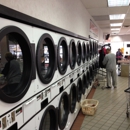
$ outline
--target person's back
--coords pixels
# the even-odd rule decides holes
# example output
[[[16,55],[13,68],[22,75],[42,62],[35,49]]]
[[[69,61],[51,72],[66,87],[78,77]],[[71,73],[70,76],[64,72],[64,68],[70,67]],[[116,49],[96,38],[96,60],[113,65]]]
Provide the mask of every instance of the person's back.
[[[106,62],[106,69],[110,71],[115,70],[116,70],[116,55],[112,53],[110,53],[105,56]]]
[[[21,78],[21,72],[19,63],[15,60],[11,60],[9,64],[10,64],[9,71],[6,78],[7,78],[8,84],[19,83]]]

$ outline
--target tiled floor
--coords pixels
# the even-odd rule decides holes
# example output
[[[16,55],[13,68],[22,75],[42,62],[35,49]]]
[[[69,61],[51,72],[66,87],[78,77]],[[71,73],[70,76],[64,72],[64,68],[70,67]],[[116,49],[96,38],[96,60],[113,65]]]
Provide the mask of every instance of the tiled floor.
[[[85,116],[84,121],[83,119],[82,125],[78,128],[75,130],[130,130],[130,117],[129,120],[126,116],[126,103],[127,105],[126,98],[126,94],[124,91],[128,86],[128,78],[120,77],[118,77],[118,86],[116,89],[112,88],[110,89],[106,89],[102,90],[101,87],[98,87],[95,92],[93,98],[99,100],[99,103],[97,111],[94,116]]]

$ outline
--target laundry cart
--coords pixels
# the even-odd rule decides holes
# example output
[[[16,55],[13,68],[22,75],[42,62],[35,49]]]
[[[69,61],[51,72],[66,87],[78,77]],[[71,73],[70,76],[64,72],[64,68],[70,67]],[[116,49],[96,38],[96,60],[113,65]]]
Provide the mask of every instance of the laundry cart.
[[[126,95],[127,104],[126,115],[128,119],[130,115],[130,87],[129,87],[125,90],[123,91],[127,94]],[[128,86],[130,86],[130,76],[128,79]]]
[[[100,85],[103,90],[107,85],[106,73],[106,69],[101,68],[99,69],[98,69],[96,77],[97,81],[98,79],[99,87]]]

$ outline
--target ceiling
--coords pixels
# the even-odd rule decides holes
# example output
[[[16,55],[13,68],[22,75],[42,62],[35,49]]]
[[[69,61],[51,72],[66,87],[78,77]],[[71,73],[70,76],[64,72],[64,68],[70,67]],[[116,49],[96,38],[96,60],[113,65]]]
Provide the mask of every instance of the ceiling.
[[[88,11],[90,15],[91,15],[102,30],[104,34],[108,34],[108,33],[112,35],[126,35],[130,34],[130,6],[111,7],[108,7],[108,3],[107,0],[81,0],[83,4]],[[111,14],[126,14],[124,19],[122,20],[111,20],[109,19],[109,15],[113,15]],[[122,23],[122,26],[112,27],[109,25],[112,23]],[[118,31],[114,31],[110,30],[113,28],[120,28],[120,30]]]

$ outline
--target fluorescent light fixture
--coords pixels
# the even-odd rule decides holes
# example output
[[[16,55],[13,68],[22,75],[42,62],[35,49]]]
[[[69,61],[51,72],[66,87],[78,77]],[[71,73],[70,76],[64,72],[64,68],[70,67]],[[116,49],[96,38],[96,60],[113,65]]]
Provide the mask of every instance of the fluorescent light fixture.
[[[110,24],[110,26],[121,26],[123,24],[121,23],[114,23]]]
[[[108,0],[108,7],[122,6],[129,6],[130,0]]]
[[[120,28],[111,28],[111,30],[120,30]]]
[[[115,20],[124,19],[125,18],[125,14],[115,14],[113,15],[109,15],[110,20]]]

